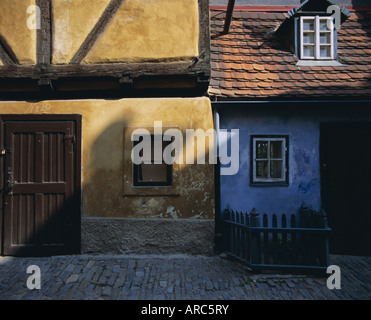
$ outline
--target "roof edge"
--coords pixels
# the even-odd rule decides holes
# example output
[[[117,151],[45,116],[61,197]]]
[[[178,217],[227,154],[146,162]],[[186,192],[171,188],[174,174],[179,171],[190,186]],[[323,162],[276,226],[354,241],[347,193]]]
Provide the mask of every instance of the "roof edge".
[[[275,5],[270,6],[266,5],[256,6],[250,5],[252,6],[246,5],[248,6],[235,6],[234,9],[240,11],[261,12],[271,11],[274,12],[274,11],[283,12],[291,10],[298,7],[294,6],[273,6]],[[346,5],[345,8],[352,12],[367,11],[371,11],[371,5],[360,5],[358,6]],[[212,10],[226,10],[228,6],[220,6],[214,5],[208,7]]]

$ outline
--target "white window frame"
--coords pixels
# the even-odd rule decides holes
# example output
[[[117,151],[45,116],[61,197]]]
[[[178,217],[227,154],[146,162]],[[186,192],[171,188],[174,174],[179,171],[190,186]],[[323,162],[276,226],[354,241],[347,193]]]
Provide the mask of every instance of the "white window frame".
[[[335,48],[334,39],[334,25],[332,17],[320,16],[300,16],[300,55],[301,55],[300,59],[311,60],[334,60],[334,46]],[[303,39],[306,32],[313,32],[314,36],[314,43],[312,44],[305,44]],[[321,33],[325,33],[330,34],[330,44],[320,44],[320,37]],[[330,48],[330,57],[320,57],[320,49],[322,46],[326,46]],[[308,30],[304,30],[304,20],[310,20],[314,22],[314,31]],[[304,56],[304,47],[313,45],[314,49],[314,56]],[[326,25],[330,24],[330,28],[327,30],[320,30],[320,21],[326,21]]]
[[[287,158],[287,137],[257,136],[252,138],[252,143],[253,145],[252,150],[253,154],[252,155],[253,159],[252,178],[252,183],[288,183],[287,178],[288,167]],[[282,161],[282,178],[270,178],[270,171],[271,161]],[[282,158],[271,158],[270,153],[270,143],[276,141],[282,141]],[[267,158],[257,158],[256,141],[261,141],[268,142]],[[257,177],[257,164],[256,166],[257,161],[268,161],[268,177],[266,178]]]

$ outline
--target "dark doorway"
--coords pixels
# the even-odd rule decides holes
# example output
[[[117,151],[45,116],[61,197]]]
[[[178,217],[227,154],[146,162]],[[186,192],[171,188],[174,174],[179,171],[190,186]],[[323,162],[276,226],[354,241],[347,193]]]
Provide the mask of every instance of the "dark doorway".
[[[0,116],[1,124],[1,177],[2,215],[1,219],[2,255],[25,256],[45,256],[59,254],[80,253],[80,225],[81,143],[81,117],[76,115],[47,115],[41,116],[25,115],[23,116]]]
[[[321,169],[322,191],[322,205],[328,215],[329,226],[332,230],[330,240],[330,252],[336,254],[363,255],[371,256],[371,123],[356,123],[322,124],[321,129]]]

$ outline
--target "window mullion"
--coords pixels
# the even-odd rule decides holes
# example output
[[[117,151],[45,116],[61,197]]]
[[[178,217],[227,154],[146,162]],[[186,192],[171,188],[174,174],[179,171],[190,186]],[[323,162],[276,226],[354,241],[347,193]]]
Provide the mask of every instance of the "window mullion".
[[[284,179],[282,180],[286,180],[287,174],[289,169],[287,163],[288,148],[287,141],[285,138],[283,141],[283,151],[282,155],[283,155],[282,165],[284,170],[283,171],[284,173],[282,178]]]
[[[319,59],[320,57],[320,17],[318,16],[315,17],[315,22],[314,26],[315,30],[315,59]]]
[[[304,55],[304,17],[300,17],[300,36],[301,56],[303,59]]]
[[[330,37],[330,51],[331,59],[334,59],[334,34],[333,36],[334,28],[334,24],[332,18],[328,18],[331,20]]]

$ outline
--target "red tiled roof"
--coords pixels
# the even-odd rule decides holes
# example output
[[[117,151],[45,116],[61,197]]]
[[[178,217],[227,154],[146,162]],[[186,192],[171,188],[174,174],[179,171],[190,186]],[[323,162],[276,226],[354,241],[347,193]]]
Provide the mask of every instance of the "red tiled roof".
[[[229,32],[228,34],[222,35],[225,17],[225,10],[215,8],[211,9],[211,66],[212,70],[209,90],[210,98],[220,100],[240,99],[244,100],[293,98],[298,99],[352,97],[359,98],[371,97],[371,10],[353,12],[349,19],[345,21],[338,32],[338,54],[343,62],[344,66],[315,66],[311,67],[297,66],[297,58],[284,43],[276,38],[272,31],[285,19],[287,10],[277,9],[268,11],[241,9],[235,8]]]

